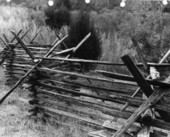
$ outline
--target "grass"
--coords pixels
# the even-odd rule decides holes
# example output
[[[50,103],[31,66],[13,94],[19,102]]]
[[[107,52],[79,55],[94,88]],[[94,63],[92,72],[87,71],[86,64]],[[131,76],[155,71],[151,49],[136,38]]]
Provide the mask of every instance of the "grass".
[[[6,33],[4,34],[10,35],[10,30],[19,31],[21,29],[25,30],[26,29],[28,28],[29,24],[28,19],[29,21],[29,18],[28,9],[20,7],[13,7],[1,5],[0,8],[0,32],[1,34]]]
[[[24,39],[25,43],[29,43],[30,39],[32,39],[38,31],[40,28],[42,37],[40,35],[35,39],[35,43],[44,44],[51,44],[54,40],[56,37],[54,31],[53,31],[46,26],[39,26],[36,21],[32,20],[31,18],[30,11],[29,9],[25,7],[15,6],[7,6],[1,5],[0,8],[0,37],[4,37],[1,35],[5,34],[9,40],[13,38],[13,36],[10,31],[12,30],[16,32],[16,33],[20,30],[22,29],[23,30],[22,34],[23,33],[29,28],[31,28],[30,32],[28,34]],[[0,45],[0,46],[4,46],[2,45]]]
[[[128,54],[133,57],[136,56],[136,51],[132,49],[129,49],[127,48],[129,44],[132,44],[130,43],[126,43],[126,45],[124,44],[122,39],[120,37],[119,39],[116,32],[112,34],[110,32],[107,36],[104,32],[104,34],[101,34],[102,48],[102,55],[100,60],[105,61],[113,62],[118,63],[122,63],[121,58],[121,56]],[[127,74],[129,74],[128,70],[124,67],[116,66],[102,66],[100,65],[96,68],[99,69],[105,70],[109,71],[122,73]]]
[[[46,44],[52,44],[56,38],[55,32],[48,27],[47,26],[43,26],[39,27],[35,22],[32,22],[30,26],[31,28],[30,32],[28,34],[24,39],[25,42],[28,43],[29,43],[31,39],[35,36],[38,31],[40,30],[39,34],[34,41],[34,43],[45,45]]]

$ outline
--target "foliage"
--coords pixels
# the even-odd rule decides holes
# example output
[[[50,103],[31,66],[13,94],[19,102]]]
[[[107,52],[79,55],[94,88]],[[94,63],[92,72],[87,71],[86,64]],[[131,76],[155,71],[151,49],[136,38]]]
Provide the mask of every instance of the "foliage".
[[[29,27],[30,29],[30,30],[26,37],[22,40],[24,40],[24,42],[29,43],[30,39],[31,39],[35,36],[39,29],[41,29],[40,34],[41,32],[41,37],[39,34],[38,36],[35,40],[36,43],[43,44],[51,44],[55,40],[56,36],[54,32],[50,28],[46,26],[42,26],[38,24],[36,19],[31,19],[30,11],[31,10],[25,7],[15,6],[7,6],[1,5],[0,8],[0,36],[3,37],[2,35],[5,34],[9,40],[13,38],[13,36],[11,32],[10,31],[12,30],[16,32],[16,33],[20,30],[22,29],[22,32],[21,36]],[[3,46],[3,42],[2,44],[0,46]]]
[[[105,9],[103,9],[101,13],[93,12],[95,11],[91,12],[91,18],[94,20],[95,28],[101,32],[106,33],[115,33],[113,32],[118,31],[118,27],[121,21],[123,21],[123,19],[121,15],[122,15],[122,11],[118,9],[109,10]]]
[[[31,20],[29,18],[28,9],[26,8],[18,7],[2,6],[4,5],[0,6],[0,31],[1,35],[4,33],[10,36],[11,38],[10,34],[10,30],[13,30],[17,32],[18,31],[21,29],[25,30],[26,29],[27,29],[29,25],[29,21],[27,20]]]
[[[56,38],[55,32],[48,27],[46,26],[39,26],[34,22],[33,21],[30,25],[30,29],[31,28],[28,34],[26,35],[28,36],[24,38],[24,42],[29,43],[32,38],[36,35],[38,31],[40,31],[39,34],[34,41],[34,43],[42,44],[43,45],[48,44],[52,44]]]
[[[125,40],[118,38],[118,33],[116,31],[113,33],[108,33],[110,34],[102,33],[100,34],[101,38],[102,46],[102,51],[100,60],[102,61],[106,61],[118,63],[122,63],[121,58],[121,56],[128,54],[132,57],[136,57],[137,52],[133,49],[125,47],[127,46],[122,46]],[[98,64],[97,69],[107,70],[107,71],[123,73],[124,74],[129,74],[128,70],[124,67],[116,66],[114,66],[99,65]],[[126,40],[126,44],[129,45],[132,43],[128,40],[127,42]]]
[[[32,9],[29,10],[31,20],[32,20],[39,26],[45,26],[45,18],[44,20],[45,17],[44,12],[43,12],[40,10],[36,10],[36,11]]]
[[[122,8],[119,7],[120,1],[118,0],[91,0],[91,4],[85,4],[84,0],[55,0],[55,7],[48,7],[45,13],[47,18],[46,23],[48,25],[53,29],[56,28],[61,29],[63,25],[71,26],[75,20],[79,19],[78,15],[80,10],[84,11],[89,12],[90,16],[90,22],[94,22],[94,25],[97,32],[106,34],[106,39],[109,35],[113,36],[116,31],[117,39],[121,42],[117,48],[117,49],[126,47],[127,48],[134,49],[134,45],[131,41],[131,38],[135,38],[138,42],[147,61],[151,61],[158,62],[168,49],[170,45],[169,46],[170,41],[169,39],[170,33],[169,29],[170,27],[169,23],[170,19],[169,10],[170,4],[163,6],[161,2],[147,1],[142,1],[130,0],[126,1],[126,7]],[[36,1],[28,0],[24,0],[26,6],[32,9],[28,13],[32,15],[28,17],[28,20],[33,20],[37,23],[35,24],[40,26],[44,25],[44,15],[42,12],[47,6],[47,0],[34,0]],[[19,3],[24,1],[18,0],[12,0]],[[27,13],[26,16],[21,17],[21,20],[25,20]],[[23,24],[26,24],[26,22],[23,22]],[[22,16],[21,14],[17,16]],[[23,25],[23,26],[27,26],[27,25]]]
[[[169,28],[169,21],[170,17],[169,14],[165,13],[162,12],[163,6],[161,3],[157,2],[152,2],[144,3],[138,2],[140,3],[136,3],[135,7],[131,7],[132,11],[127,13],[124,17],[124,22],[121,22],[120,26],[118,27],[122,28],[120,30],[121,35],[125,38],[135,38],[141,45],[141,47],[147,61],[151,61],[158,62],[159,59],[160,61],[161,56],[168,48],[170,46],[168,40],[169,42],[168,36],[169,38],[169,31],[166,29]]]

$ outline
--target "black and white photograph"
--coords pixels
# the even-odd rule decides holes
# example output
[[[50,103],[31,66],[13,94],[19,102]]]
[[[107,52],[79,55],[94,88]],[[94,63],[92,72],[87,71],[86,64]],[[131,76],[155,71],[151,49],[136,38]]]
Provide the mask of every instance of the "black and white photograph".
[[[0,137],[170,137],[170,0],[0,0]]]

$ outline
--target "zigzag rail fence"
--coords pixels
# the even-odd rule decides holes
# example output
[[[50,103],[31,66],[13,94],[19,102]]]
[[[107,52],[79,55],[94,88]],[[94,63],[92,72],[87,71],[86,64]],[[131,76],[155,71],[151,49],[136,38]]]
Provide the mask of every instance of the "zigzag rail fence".
[[[115,132],[121,130],[121,128],[127,121],[147,100],[142,99],[142,90],[135,96],[130,96],[139,88],[143,89],[136,83],[136,79],[132,76],[99,70],[83,73],[81,67],[81,63],[85,63],[97,65],[122,66],[126,67],[126,65],[122,63],[116,63],[104,61],[87,60],[74,58],[74,52],[78,52],[80,46],[83,46],[83,42],[87,40],[90,34],[85,38],[76,46],[70,49],[62,50],[59,48],[53,48],[58,42],[60,44],[65,40],[61,38],[57,38],[53,43],[48,45],[32,44],[32,43],[40,32],[40,30],[33,38],[29,44],[26,44],[23,39],[27,35],[27,31],[20,37],[20,30],[17,35],[13,32],[14,37],[11,41],[5,38],[4,42],[7,47],[10,47],[3,50],[3,54],[10,53],[10,56],[1,56],[5,58],[4,64],[6,69],[5,71],[7,79],[6,83],[13,81],[12,83],[20,81],[10,93],[20,84],[25,85],[32,98],[29,102],[33,107],[30,111],[33,115],[37,116],[39,113],[44,114],[44,117],[48,116],[52,117],[55,122],[64,124],[70,121],[74,121],[83,127],[89,127],[87,128],[83,128],[90,136],[97,137],[103,136],[104,137],[113,137]],[[164,120],[159,116],[151,121],[149,126],[153,126],[153,134],[155,133],[159,136],[167,136],[167,133],[170,129],[170,123]],[[142,125],[146,124],[142,119],[141,112],[138,117],[121,135],[126,136],[137,136],[139,131],[142,129]],[[170,105],[165,99],[148,106],[156,110],[163,111],[170,114]],[[149,85],[153,85],[157,87],[165,87],[169,89],[170,85],[168,82],[163,82],[144,79]],[[147,63],[148,66],[163,67],[170,67],[170,64],[161,62],[162,63]],[[168,92],[160,95],[165,97],[169,96]],[[142,63],[138,63],[137,66],[141,67]],[[126,103],[126,109],[121,109],[123,108]],[[112,120],[117,117],[116,121]],[[2,102],[6,99],[7,95]],[[166,53],[166,58],[168,57]],[[50,54],[46,55],[50,52]]]

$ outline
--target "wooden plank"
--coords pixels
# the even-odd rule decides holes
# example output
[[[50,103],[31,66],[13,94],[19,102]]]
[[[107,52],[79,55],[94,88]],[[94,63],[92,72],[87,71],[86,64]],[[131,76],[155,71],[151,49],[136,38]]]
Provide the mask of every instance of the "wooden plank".
[[[14,66],[12,67],[14,71],[16,70],[17,71],[21,71],[22,73],[22,71],[26,72],[30,69],[29,68],[19,67]],[[6,67],[6,71],[10,71],[10,67],[8,66],[4,66]]]
[[[47,50],[45,49],[50,48],[53,46],[49,44],[44,45],[42,44],[25,44],[29,49],[36,50]],[[23,49],[21,47],[13,43],[10,43],[8,44],[14,46],[18,49]]]
[[[31,66],[35,64],[31,61],[29,60],[23,60],[19,61],[15,59],[14,58],[13,63],[24,65],[27,64],[27,65],[31,65]],[[11,63],[11,62],[7,60],[6,63],[9,64]],[[12,63],[11,65],[13,67]]]
[[[116,89],[111,88],[101,87],[97,85],[91,85],[84,83],[70,80],[64,79],[62,80],[67,83],[62,83],[64,84],[69,83],[71,87],[72,86],[77,86],[84,87],[97,90],[102,91],[106,93],[114,93],[112,92],[117,93],[126,94],[126,95],[132,92],[133,91],[128,91]],[[58,81],[56,81],[52,80],[54,83]],[[49,81],[51,81],[50,79]]]
[[[112,83],[116,82],[114,83],[118,82],[116,83],[124,83],[121,81],[122,82],[111,79],[101,78],[102,77],[99,78],[94,76],[90,76],[82,74],[71,72],[67,71],[55,70],[43,67],[42,66],[41,70],[44,71],[56,73],[68,75],[73,76],[81,77],[82,78],[89,79],[93,80],[107,82]],[[135,83],[127,82],[123,82],[126,83],[129,85],[133,85],[136,86],[136,84]]]
[[[123,80],[135,82],[136,80],[133,76],[125,75],[111,72],[100,70],[98,70],[94,71],[102,74],[103,74],[103,75],[111,78]],[[146,79],[144,77],[143,81],[144,79],[148,84],[156,86],[166,87],[170,87],[170,84],[166,82],[161,82],[156,80]],[[133,71],[132,69],[131,71]]]
[[[26,65],[16,64],[12,64],[12,66],[16,67],[20,67],[23,68],[21,67],[26,68],[31,68],[33,66],[31,65]],[[4,65],[11,65],[8,63],[4,63]]]
[[[32,53],[40,55],[45,54],[46,53],[45,49],[44,51],[38,51],[40,50],[34,51],[31,50]],[[25,54],[25,51],[23,50],[19,50],[15,49],[16,55],[16,57],[19,53],[19,55],[22,54],[20,55]],[[37,52],[42,52],[40,53]]]
[[[54,93],[56,92],[46,92],[43,90],[39,92],[37,96],[37,99],[41,101],[41,100],[46,101],[50,100],[62,102],[66,102],[67,105],[67,101],[68,102],[71,102],[69,103],[68,104],[76,105],[82,107],[82,109],[85,108],[92,109],[96,111],[99,111],[104,114],[114,117],[118,117],[127,119],[132,113],[133,112],[126,112],[128,111],[120,113],[119,114],[118,107],[119,109],[118,105],[116,109],[116,106],[111,108],[111,106],[109,109],[109,105],[103,104],[102,103],[100,107],[100,103],[98,100],[98,104],[96,99],[96,103],[86,99],[87,100],[83,99],[79,98],[80,99],[71,97],[69,95],[63,96],[65,95]],[[103,107],[106,106],[108,107]],[[95,102],[95,99],[94,100]]]
[[[75,47],[71,48],[68,49],[64,50],[63,50],[59,52],[54,53],[54,55],[61,55],[66,53],[70,53],[74,51]]]
[[[122,134],[126,132],[127,129],[131,126],[133,122],[135,122],[138,117],[146,110],[154,104],[155,104],[165,95],[168,90],[169,92],[169,88],[167,89],[158,89],[152,93],[152,95],[138,108],[131,116],[126,122],[121,129],[120,129],[112,136],[115,137],[121,137]]]
[[[84,63],[93,64],[108,65],[121,66],[125,66],[125,64],[123,63],[110,62],[106,61],[90,60],[78,59],[75,58],[67,59],[59,57],[47,58],[42,57],[41,59],[41,57],[38,59],[50,60],[54,61],[52,60],[57,60],[71,62]],[[161,64],[157,63],[147,63],[148,66],[161,67],[169,67],[170,65],[169,63],[165,63]],[[143,65],[142,63],[138,63],[136,64],[138,67],[142,67]]]
[[[60,55],[67,53],[67,54],[72,52],[74,49],[75,48],[71,48],[69,49],[68,49],[56,52],[51,55],[55,56]],[[27,57],[27,58],[30,56],[26,55],[25,56],[25,51],[23,50],[15,50],[16,54],[16,56],[20,57],[18,56],[23,57]],[[32,53],[36,54],[35,58],[39,59],[40,58],[42,57],[39,55],[45,55],[46,52],[41,52],[33,51]]]
[[[131,81],[135,82],[135,80],[133,76],[127,75],[116,73],[111,72],[102,70],[95,70],[95,72],[102,74],[107,77],[115,79],[126,80],[127,81]]]

